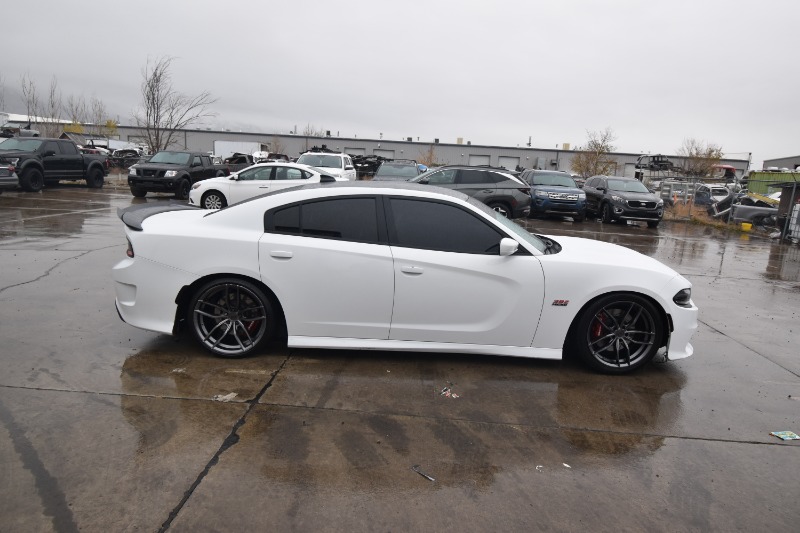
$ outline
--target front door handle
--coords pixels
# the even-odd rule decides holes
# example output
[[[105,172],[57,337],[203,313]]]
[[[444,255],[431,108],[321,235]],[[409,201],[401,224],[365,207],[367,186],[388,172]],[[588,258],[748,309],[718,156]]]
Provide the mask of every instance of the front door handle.
[[[293,257],[293,253],[290,251],[283,251],[275,250],[277,251],[272,251],[270,252],[270,256],[277,259],[290,259]]]

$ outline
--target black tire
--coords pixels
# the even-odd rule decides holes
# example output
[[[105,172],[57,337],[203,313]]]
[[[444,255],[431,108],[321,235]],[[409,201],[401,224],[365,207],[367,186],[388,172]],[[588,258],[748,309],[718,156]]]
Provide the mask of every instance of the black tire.
[[[205,193],[201,200],[201,207],[205,209],[219,209],[223,208],[227,206],[227,202],[223,194],[217,191],[213,190]]]
[[[104,184],[104,174],[102,170],[98,168],[93,168],[88,171],[86,178],[86,183],[89,188],[102,188]]]
[[[28,168],[22,172],[19,181],[21,187],[24,191],[31,192],[39,192],[44,187],[44,181],[42,172],[36,168]]]
[[[660,220],[656,221],[647,221],[647,226],[650,228],[657,228],[660,222]]]
[[[255,352],[265,344],[275,332],[277,321],[271,302],[261,288],[246,280],[235,278],[222,278],[206,283],[195,292],[188,307],[187,319],[194,337],[204,348],[219,357],[228,358],[245,357]]]
[[[139,198],[145,197],[147,193],[147,191],[136,187],[130,186],[130,190],[133,196]]]
[[[507,218],[512,218],[512,213],[510,208],[505,204],[497,202],[488,204],[488,207],[501,214]]]
[[[224,175],[225,174],[221,171],[217,171],[216,173],[216,177],[223,177]]]
[[[610,203],[605,203],[602,207],[602,223],[610,223],[614,222],[613,214],[613,210]]]
[[[188,200],[190,194],[191,188],[191,184],[188,179],[182,179],[176,187],[175,191],[175,195],[177,199],[184,200]]]
[[[648,363],[655,355],[663,343],[664,326],[662,322],[662,316],[650,301],[639,295],[623,293],[616,293],[601,297],[586,308],[579,320],[575,333],[575,347],[580,357],[588,366],[597,371],[612,374],[623,374],[634,370]]]
[[[579,223],[581,223],[585,221],[586,215],[584,212],[573,217],[574,222]]]

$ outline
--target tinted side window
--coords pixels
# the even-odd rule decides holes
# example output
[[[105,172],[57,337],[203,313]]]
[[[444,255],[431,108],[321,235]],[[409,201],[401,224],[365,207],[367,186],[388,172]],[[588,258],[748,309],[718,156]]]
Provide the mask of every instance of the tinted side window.
[[[478,170],[466,169],[462,169],[460,172],[459,182],[463,184],[483,184],[492,183],[488,175],[487,177],[487,172]]]
[[[202,165],[201,158],[200,156],[195,156],[193,157],[192,166],[200,166]]]
[[[61,153],[69,155],[77,155],[78,151],[75,145],[68,141],[60,141],[59,144],[61,151]]]
[[[58,142],[50,141],[52,142],[47,142],[44,146],[42,152],[43,154],[49,151],[53,151],[55,155],[59,155],[61,152],[58,146]]]
[[[301,234],[307,236],[340,239],[358,242],[378,242],[377,215],[376,202],[374,198],[341,198],[302,204],[301,211]]]
[[[296,205],[275,211],[272,216],[272,220],[271,229],[279,233],[300,234],[300,205]]]
[[[500,183],[508,181],[510,181],[509,179],[501,174],[494,172],[489,172],[485,173],[489,176],[491,182],[494,183]]]
[[[478,254],[497,253],[497,246],[502,236],[496,229],[472,214],[453,205],[435,202],[407,199],[393,198],[390,200],[394,229],[393,245],[412,248]]]
[[[445,169],[447,170],[438,171],[433,173],[429,175],[428,180],[428,184],[451,184],[455,182],[455,178],[457,171],[456,169]]]
[[[209,157],[207,156],[201,156],[201,160],[203,164],[203,166],[207,166],[205,167],[211,166],[211,162]]]

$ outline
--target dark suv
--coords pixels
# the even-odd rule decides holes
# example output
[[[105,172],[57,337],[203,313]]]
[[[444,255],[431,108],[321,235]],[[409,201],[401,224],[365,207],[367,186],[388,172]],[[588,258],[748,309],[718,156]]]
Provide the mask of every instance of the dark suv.
[[[523,171],[519,178],[531,186],[531,194],[532,200],[530,217],[550,215],[571,216],[575,222],[583,222],[586,215],[586,195],[576,184],[572,177],[565,172],[558,171],[540,170],[531,169]]]
[[[602,217],[602,221],[608,223],[620,220],[637,220],[646,221],[649,227],[653,228],[657,227],[662,218],[664,210],[664,204],[663,200],[650,191],[639,181],[632,178],[600,175],[592,177],[585,182],[584,189],[587,200],[587,211]]]
[[[418,164],[415,160],[392,160],[390,161],[384,161],[378,168],[373,178],[374,181],[407,181],[420,175]]]
[[[449,165],[430,170],[409,181],[418,183],[453,189],[479,200],[491,208],[509,218],[527,217],[531,206],[530,187],[525,183],[504,169],[490,167]]]

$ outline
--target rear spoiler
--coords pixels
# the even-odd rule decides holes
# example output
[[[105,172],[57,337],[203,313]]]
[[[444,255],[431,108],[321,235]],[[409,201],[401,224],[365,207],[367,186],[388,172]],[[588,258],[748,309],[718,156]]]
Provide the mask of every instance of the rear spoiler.
[[[117,213],[118,217],[130,228],[137,231],[142,231],[142,225],[145,219],[156,214],[173,211],[188,210],[196,210],[201,208],[184,204],[150,205],[135,205],[125,208],[118,208]]]

